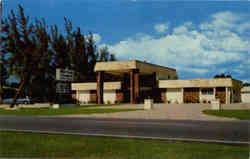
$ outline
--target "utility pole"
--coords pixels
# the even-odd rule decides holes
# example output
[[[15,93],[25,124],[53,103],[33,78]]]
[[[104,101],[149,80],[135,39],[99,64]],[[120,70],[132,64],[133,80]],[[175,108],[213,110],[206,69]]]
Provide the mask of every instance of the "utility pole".
[[[3,80],[2,77],[2,69],[3,61],[2,57],[3,58],[1,50],[1,46],[2,42],[1,44],[2,40],[2,0],[0,0],[0,104],[1,104],[3,99],[2,98],[3,91],[2,80]]]

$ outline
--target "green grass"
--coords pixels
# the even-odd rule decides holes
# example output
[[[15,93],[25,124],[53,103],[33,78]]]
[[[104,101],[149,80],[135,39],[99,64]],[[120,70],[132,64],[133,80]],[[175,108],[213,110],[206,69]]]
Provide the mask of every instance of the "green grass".
[[[107,113],[122,112],[135,111],[139,109],[110,109],[112,108],[106,109],[86,109],[89,107],[81,106],[76,106],[74,107],[63,107],[59,109],[41,108],[22,108],[15,110],[10,110],[0,109],[0,115],[7,115],[26,116],[44,116],[59,115],[63,115],[80,114],[90,114]]]
[[[210,115],[212,115],[222,117],[236,118],[242,120],[250,120],[250,110],[203,110],[203,113]]]
[[[0,157],[3,158],[11,157],[20,158],[71,158],[98,159],[237,159],[247,159],[249,155],[248,146],[237,146],[217,144],[175,142],[154,140],[125,139],[102,137],[94,137],[66,135],[60,135],[28,133],[0,132]]]

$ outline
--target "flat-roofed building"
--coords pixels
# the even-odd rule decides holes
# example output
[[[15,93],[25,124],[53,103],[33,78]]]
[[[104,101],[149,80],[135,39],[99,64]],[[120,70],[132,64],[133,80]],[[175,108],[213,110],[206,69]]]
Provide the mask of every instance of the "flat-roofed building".
[[[96,77],[96,81],[85,83],[72,83],[72,90],[76,91],[76,98],[82,103],[138,103],[143,102],[145,98],[150,98],[154,100],[154,102],[181,103],[207,103],[215,99],[220,99],[221,103],[241,102],[241,94],[242,82],[231,78],[198,79],[184,80],[178,80],[178,76],[175,69],[139,61],[134,60],[132,61],[123,61],[101,62],[97,62],[95,66]]]
[[[95,66],[95,71],[97,74],[97,81],[89,83],[72,83],[72,90],[76,90],[76,97],[80,102],[87,103],[108,103],[123,102],[138,103],[142,101],[146,98],[153,98],[157,102],[161,102],[161,93],[158,87],[158,81],[161,80],[178,79],[177,73],[175,69],[161,66],[144,62],[135,60],[131,61],[123,61],[101,62],[97,62]]]
[[[228,104],[234,102],[240,102],[241,100],[241,96],[240,91],[242,87],[242,82],[240,81],[229,78],[215,78],[213,79],[202,79],[180,80],[159,80],[159,88],[164,89],[163,94],[162,92],[163,97],[162,98],[166,101],[170,103],[207,103],[215,99],[220,99],[221,103],[226,103]]]
[[[246,86],[242,88],[241,91],[241,98],[243,103],[250,103],[250,86]]]

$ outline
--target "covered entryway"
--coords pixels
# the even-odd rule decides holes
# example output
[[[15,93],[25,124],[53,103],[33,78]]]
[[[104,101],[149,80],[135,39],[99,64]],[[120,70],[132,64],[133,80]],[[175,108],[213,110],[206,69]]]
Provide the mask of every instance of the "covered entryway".
[[[103,62],[97,62],[94,69],[97,74],[97,103],[102,104],[104,100],[103,89],[103,84],[106,79],[104,79],[104,73],[112,75],[122,77],[118,80],[120,80],[122,84],[122,91],[124,92],[125,102],[129,92],[129,99],[130,103],[138,103],[144,99],[142,98],[152,98],[156,96],[153,92],[158,86],[157,80],[161,78],[164,79],[177,79],[177,74],[175,69],[170,68],[135,60],[133,61],[121,61]],[[160,92],[155,101],[161,100]]]
[[[226,91],[225,87],[217,87],[216,89],[215,98],[220,100],[221,103],[225,104],[226,102]]]
[[[199,103],[200,96],[200,92],[199,88],[184,88],[184,103]]]

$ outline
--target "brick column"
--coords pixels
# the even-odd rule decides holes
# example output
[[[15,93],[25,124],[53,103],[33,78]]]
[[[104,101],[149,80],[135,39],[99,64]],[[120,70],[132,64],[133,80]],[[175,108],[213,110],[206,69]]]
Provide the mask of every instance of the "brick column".
[[[130,73],[130,103],[135,103],[139,102],[137,101],[139,98],[139,93],[140,89],[138,88],[140,88],[139,81],[139,70],[135,69],[131,70],[130,69],[129,75]]]
[[[102,71],[99,72],[97,72],[97,103],[99,104],[103,104],[103,93],[104,79],[103,80],[104,76],[103,74],[105,73]]]
[[[226,104],[230,104],[229,98],[227,97],[229,97],[228,94],[228,87],[224,88],[226,89],[226,98],[225,96],[226,100]]]
[[[160,90],[157,90],[157,84],[156,73],[155,71],[152,75],[152,94],[151,92],[152,96],[151,98],[155,101],[156,99],[157,101],[157,96],[159,96],[159,93],[156,92]]]
[[[154,72],[152,76],[153,80],[152,88],[154,89],[157,88],[157,81],[156,76],[156,72]]]
[[[135,90],[134,88],[135,103],[139,103],[139,102],[140,98],[139,100],[140,96],[140,89],[139,74],[139,70],[137,69],[135,70],[134,71],[134,84]]]
[[[130,103],[134,103],[134,74],[133,70],[130,70],[129,74],[130,76]]]
[[[166,95],[167,89],[161,89],[161,101],[163,102],[167,102],[167,96]]]
[[[216,98],[216,87],[213,88],[213,94],[215,100]]]

